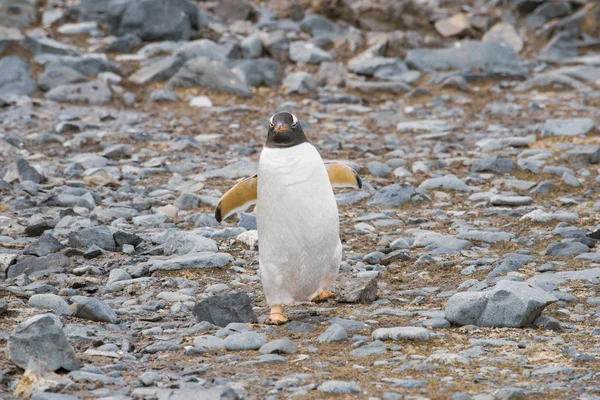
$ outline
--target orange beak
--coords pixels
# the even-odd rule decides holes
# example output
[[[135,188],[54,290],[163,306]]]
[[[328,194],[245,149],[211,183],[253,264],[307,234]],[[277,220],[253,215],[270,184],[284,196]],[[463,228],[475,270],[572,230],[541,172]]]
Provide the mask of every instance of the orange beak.
[[[284,124],[280,123],[279,123],[274,127],[275,132],[280,133],[291,130],[290,129],[290,127]]]

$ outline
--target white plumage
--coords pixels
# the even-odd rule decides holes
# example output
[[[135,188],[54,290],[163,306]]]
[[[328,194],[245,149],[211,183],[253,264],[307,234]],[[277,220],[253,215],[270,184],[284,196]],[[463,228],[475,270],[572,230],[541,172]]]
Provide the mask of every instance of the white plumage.
[[[270,306],[291,304],[301,301],[309,301],[331,285],[337,276],[342,254],[342,247],[339,236],[339,224],[338,209],[326,168],[317,150],[310,143],[306,142],[289,148],[264,148],[259,161],[258,176],[258,197],[256,210],[259,239],[259,270],[267,302]]]

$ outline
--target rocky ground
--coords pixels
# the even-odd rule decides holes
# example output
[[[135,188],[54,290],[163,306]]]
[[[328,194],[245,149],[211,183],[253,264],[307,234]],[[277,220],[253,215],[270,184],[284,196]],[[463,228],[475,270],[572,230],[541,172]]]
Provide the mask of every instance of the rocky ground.
[[[122,0],[66,1],[1,0],[0,5],[0,343],[0,397],[58,400],[97,398],[110,399],[360,398],[399,399],[600,399],[600,192],[600,52],[600,5],[583,0],[443,1],[254,1]],[[270,116],[279,109],[294,112],[324,159],[345,161],[362,175],[363,189],[337,191],[345,253],[334,301],[289,307],[289,324],[272,328],[261,323],[268,312],[258,276],[256,223],[251,211],[217,224],[212,212],[221,195],[239,179],[254,174]]]

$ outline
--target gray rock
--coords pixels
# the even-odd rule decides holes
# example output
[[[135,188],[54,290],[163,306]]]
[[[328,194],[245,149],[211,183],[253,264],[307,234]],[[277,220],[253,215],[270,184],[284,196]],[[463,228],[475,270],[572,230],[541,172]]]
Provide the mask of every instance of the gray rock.
[[[194,347],[199,349],[208,350],[214,350],[224,348],[223,339],[210,335],[205,336],[199,336],[194,339]]]
[[[35,393],[31,398],[31,400],[80,400],[80,397],[79,397],[72,395],[55,393],[45,392]],[[69,380],[69,382],[73,382],[71,381]]]
[[[108,284],[116,282],[121,281],[132,279],[132,277],[125,270],[117,268],[115,268],[110,271],[108,279]]]
[[[412,196],[416,194],[414,187],[409,184],[392,184],[378,190],[375,194],[367,203],[369,205],[398,206],[402,205],[411,200]]]
[[[13,95],[20,96],[33,94],[37,89],[37,85],[30,75],[30,68],[27,62],[15,56],[9,56],[1,59],[0,62],[0,93],[7,95]]]
[[[109,228],[105,226],[98,226],[96,227],[85,228],[77,231],[70,232],[68,242],[69,246],[76,248],[87,248],[95,245],[102,249],[110,251],[116,251],[116,245],[113,234]]]
[[[491,42],[504,43],[512,47],[515,52],[518,53],[522,50],[523,46],[523,40],[517,32],[515,28],[512,24],[502,22],[498,22],[488,31],[482,36],[482,41],[487,42]]]
[[[377,280],[374,278],[369,279],[347,278],[342,280],[337,283],[338,291],[336,295],[336,301],[343,303],[371,303],[377,299]]]
[[[459,179],[451,175],[448,175],[443,177],[426,179],[419,185],[419,189],[431,190],[432,189],[443,189],[459,191],[468,191],[469,189],[466,183]]]
[[[497,154],[496,154],[480,159],[472,164],[470,171],[473,172],[485,172],[487,171],[502,174],[512,171],[515,167],[515,163],[510,159],[501,156]]]
[[[30,318],[19,324],[9,336],[7,346],[9,360],[24,370],[31,359],[44,364],[53,371],[62,368],[70,371],[79,369],[79,365],[74,352],[67,340],[65,335],[62,329],[62,325],[59,318],[52,314],[42,314]]]
[[[232,322],[245,323],[254,323],[258,322],[257,316],[252,309],[252,303],[250,298],[247,294],[239,292],[225,295],[218,295],[209,297],[198,304],[193,308],[193,314],[197,322],[206,321],[218,326],[225,326]]]
[[[317,76],[319,83],[323,85],[338,86],[343,86],[347,80],[348,72],[345,67],[344,63],[328,62],[322,62],[319,67],[318,71]]]
[[[165,90],[156,90],[152,92],[150,96],[150,100],[154,102],[176,102],[180,100],[180,99],[179,95],[175,92],[169,90],[163,89]]]
[[[542,131],[542,137],[549,136],[565,136],[569,137],[585,135],[595,127],[595,123],[592,119],[586,118],[574,118],[572,119],[548,119],[546,122]]]
[[[104,57],[96,55],[86,55],[78,56],[47,54],[41,54],[34,57],[34,62],[38,63],[48,70],[60,67],[67,67],[73,69],[86,76],[96,76],[102,72],[112,72],[118,74],[120,71],[120,66]]]
[[[105,52],[110,53],[130,53],[136,48],[142,45],[142,41],[138,35],[129,33],[117,38],[113,41],[105,48]]]
[[[47,68],[42,75],[38,78],[38,86],[43,91],[48,91],[54,88],[64,85],[86,82],[90,80],[89,79],[77,71],[71,68],[58,66],[54,68]]]
[[[230,253],[200,252],[202,253],[190,253],[180,256],[174,257],[164,260],[151,260],[150,272],[161,270],[170,271],[185,269],[193,269],[216,268],[225,266],[234,261]]]
[[[267,343],[262,346],[258,351],[262,354],[295,354],[297,351],[297,345],[292,341],[288,339],[278,339]]]
[[[495,76],[495,75],[526,78],[528,74],[527,66],[518,56],[512,47],[503,43],[470,41],[463,41],[459,47],[436,49],[412,49],[407,52],[405,62],[410,66],[426,72],[455,69],[468,71],[475,70],[480,71],[487,76]]]
[[[348,69],[356,74],[370,76],[383,80],[398,80],[400,76],[407,72],[408,68],[402,60],[396,58],[386,57],[379,57],[365,58],[360,56],[348,62]]]
[[[237,61],[231,63],[232,69],[232,73],[234,74],[247,85],[252,87],[265,86],[271,86],[280,83],[282,74],[281,64],[277,60],[266,58],[258,58],[260,59]]]
[[[430,339],[430,332],[426,328],[420,327],[395,327],[391,328],[380,328],[375,330],[372,334],[372,338],[375,340],[424,340],[426,341]]]
[[[176,231],[169,234],[163,245],[165,256],[176,255],[183,255],[191,253],[210,252],[218,252],[218,246],[214,240],[207,238],[193,232],[181,231]]]
[[[8,310],[8,302],[3,300],[0,300],[0,315],[1,315],[5,314]]]
[[[500,205],[519,206],[530,205],[533,200],[530,196],[514,196],[496,195],[492,195],[489,200],[492,205]]]
[[[53,236],[47,234],[43,234],[41,238],[37,242],[33,243],[24,250],[23,249],[23,254],[31,255],[41,257],[47,256],[49,254],[57,253],[65,247]]]
[[[577,242],[554,242],[550,243],[546,249],[546,253],[558,257],[570,257],[589,252],[589,247],[583,243]]]
[[[185,62],[183,58],[174,56],[166,56],[153,63],[144,66],[128,77],[128,80],[139,85],[143,85],[154,82],[160,82],[165,81],[173,77]]]
[[[7,278],[14,278],[24,273],[28,275],[35,272],[62,268],[66,268],[70,263],[69,258],[62,254],[52,254],[42,257],[28,257],[20,259],[17,263],[9,266],[7,273]]]
[[[71,55],[79,55],[80,53],[77,48],[55,40],[50,38],[39,36],[26,36],[23,44],[31,53],[36,54],[48,54]]]
[[[581,165],[592,164],[596,164],[600,163],[600,147],[591,145],[586,145],[584,146],[576,146],[573,148],[568,150],[562,154],[562,158],[574,164]]]
[[[174,204],[178,209],[183,210],[187,210],[194,209],[198,208],[201,200],[200,196],[194,193],[181,193]]]
[[[473,230],[475,231],[469,231],[457,234],[457,238],[461,239],[472,240],[480,241],[488,243],[496,243],[505,241],[509,241],[517,237],[513,234],[505,232],[497,232],[479,231]]]
[[[448,301],[446,308],[446,319],[455,325],[473,325],[487,327],[521,327],[530,325],[538,318],[545,307],[558,300],[555,297],[536,287],[526,283],[502,280],[494,287],[488,290],[480,292],[464,292],[453,295]]]
[[[436,232],[427,232],[416,235],[413,246],[419,248],[424,247],[441,248],[457,250],[461,250],[471,246],[471,243],[469,241],[455,238],[456,237],[442,235]]]
[[[316,89],[318,85],[315,78],[312,74],[302,71],[289,73],[286,77],[283,82],[285,89],[286,94],[305,94],[310,92]]]
[[[34,167],[30,165],[28,161],[23,158],[18,158],[16,164],[19,180],[21,183],[26,181],[30,181],[39,184],[44,180],[44,176],[39,172]]]
[[[241,40],[240,45],[243,57],[247,59],[252,59],[260,57],[262,53],[262,45],[260,37],[257,33],[255,33]]]
[[[368,169],[371,174],[378,177],[384,177],[389,176],[392,170],[392,168],[386,164],[383,163],[378,161],[371,161],[367,166]]]
[[[186,0],[175,0],[166,2],[162,0],[118,1],[113,1],[108,9],[107,21],[111,32],[121,36],[127,34],[134,34],[145,41],[174,40],[189,40],[193,33],[207,22],[202,20],[199,10],[193,2]]]
[[[107,104],[112,98],[112,92],[106,83],[99,81],[92,81],[88,82],[62,85],[53,88],[46,93],[45,97],[48,99],[60,102],[84,102],[93,105]]]
[[[28,301],[29,306],[42,309],[51,309],[55,314],[60,315],[70,315],[71,313],[68,303],[61,297],[57,295],[49,293],[44,293],[42,294],[36,294],[30,297]]]
[[[310,42],[299,41],[291,42],[289,49],[289,53],[291,60],[297,63],[320,64],[321,62],[333,60],[331,54]]]
[[[355,349],[350,352],[350,356],[359,358],[368,357],[374,355],[379,355],[387,353],[387,349],[385,343],[379,340],[373,342]]]
[[[67,376],[74,381],[80,383],[89,383],[103,386],[108,385],[125,386],[126,382],[120,378],[116,378],[101,374],[102,373],[96,373],[84,371],[72,371]]]
[[[81,296],[75,296],[73,299],[75,303],[71,307],[71,311],[73,311],[73,316],[84,319],[100,322],[106,322],[114,324],[118,322],[118,318],[115,312],[105,303],[97,298]]]
[[[252,93],[246,84],[242,81],[232,72],[227,67],[224,63],[202,57],[189,60],[170,80],[166,88],[171,89],[181,87],[187,88],[192,87],[202,87],[233,94],[242,97],[252,97]]]
[[[230,335],[224,341],[224,347],[228,350],[232,351],[251,350],[257,350],[267,343],[267,338],[265,334],[254,332],[243,332]]]
[[[326,393],[341,394],[356,394],[361,393],[361,390],[357,383],[353,381],[347,382],[348,381],[330,380],[324,382],[318,387],[318,391]]]
[[[21,28],[27,28],[36,22],[37,18],[37,9],[35,0],[2,0],[0,3],[0,25],[3,26]]]
[[[348,338],[348,335],[344,327],[338,324],[333,324],[318,337],[317,341],[321,343],[328,342],[344,340]]]
[[[285,327],[286,330],[296,332],[304,333],[313,332],[317,330],[317,328],[313,325],[312,324],[299,321],[292,321],[288,323],[287,323]]]

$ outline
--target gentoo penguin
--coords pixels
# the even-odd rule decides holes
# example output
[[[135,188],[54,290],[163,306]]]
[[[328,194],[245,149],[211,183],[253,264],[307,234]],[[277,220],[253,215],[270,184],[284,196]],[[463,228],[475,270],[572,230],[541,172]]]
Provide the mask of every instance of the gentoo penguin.
[[[256,213],[259,242],[259,271],[267,303],[271,308],[267,324],[283,324],[288,320],[282,306],[305,301],[324,301],[334,296],[328,289],[337,276],[342,256],[342,247],[339,235],[339,223],[338,210],[332,187],[362,187],[360,177],[352,168],[340,163],[324,163],[318,151],[308,140],[296,116],[288,112],[279,112],[271,117],[266,143],[260,156],[257,174],[238,183],[222,197],[216,208],[215,217],[218,222],[234,213],[241,211],[256,203]]]

